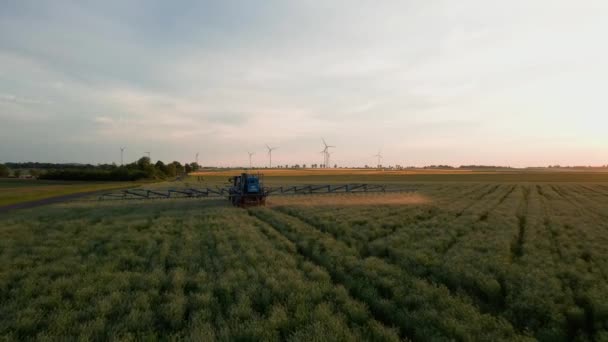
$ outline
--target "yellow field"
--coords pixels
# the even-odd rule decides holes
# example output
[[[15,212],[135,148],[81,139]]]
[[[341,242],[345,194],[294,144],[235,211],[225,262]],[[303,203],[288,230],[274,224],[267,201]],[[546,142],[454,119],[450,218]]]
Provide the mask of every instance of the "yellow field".
[[[206,181],[215,182],[223,182],[229,177],[237,175],[243,172],[262,173],[270,185],[276,185],[320,183],[381,183],[434,182],[448,182],[457,181],[476,182],[480,181],[503,182],[608,182],[608,169],[597,168],[591,169],[550,169],[540,168],[538,169],[499,169],[495,170],[487,169],[474,170],[468,169],[418,169],[396,170],[358,169],[268,169],[242,170],[238,169],[211,171],[206,171],[190,173],[191,177],[200,177]]]
[[[406,175],[429,174],[480,174],[513,173],[513,171],[478,171],[466,169],[419,169],[397,170],[361,169],[261,169],[245,170],[234,169],[232,170],[210,171],[195,172],[188,174],[192,176],[229,176],[237,174],[241,172],[262,173],[267,176],[319,176],[326,175],[330,176],[349,175]]]

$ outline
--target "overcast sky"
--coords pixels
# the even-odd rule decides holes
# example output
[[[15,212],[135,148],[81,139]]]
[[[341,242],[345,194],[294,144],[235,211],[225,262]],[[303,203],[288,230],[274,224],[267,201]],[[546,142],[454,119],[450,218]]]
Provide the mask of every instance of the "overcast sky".
[[[192,161],[197,151],[203,165],[247,165],[247,150],[254,152],[254,164],[267,164],[265,144],[280,147],[273,154],[274,163],[322,163],[322,137],[335,146],[332,161],[344,166],[376,163],[374,156],[381,148],[385,164],[419,165],[434,164],[495,164],[516,166],[558,164],[608,164],[608,1],[516,1],[306,1],[52,1],[0,0],[0,161],[83,162],[95,163],[120,162],[120,146],[126,146],[125,160],[134,160],[150,150],[153,159]]]

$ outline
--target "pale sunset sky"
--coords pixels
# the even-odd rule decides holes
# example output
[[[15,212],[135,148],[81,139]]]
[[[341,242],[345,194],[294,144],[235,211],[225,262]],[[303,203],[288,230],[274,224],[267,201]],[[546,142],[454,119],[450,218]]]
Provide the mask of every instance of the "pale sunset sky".
[[[608,165],[608,1],[517,0],[513,1],[464,0],[460,1],[245,1],[56,1],[0,0],[0,161],[120,163],[120,146],[126,146],[125,161],[136,160],[150,150],[153,160],[192,162],[197,151],[202,165],[248,165],[247,151],[255,152],[254,165],[266,165],[265,143],[280,148],[273,152],[273,164],[322,163],[322,137],[335,146],[332,162],[342,166],[375,165],[375,155],[381,148],[385,165],[480,164],[523,166],[558,164],[567,165]]]

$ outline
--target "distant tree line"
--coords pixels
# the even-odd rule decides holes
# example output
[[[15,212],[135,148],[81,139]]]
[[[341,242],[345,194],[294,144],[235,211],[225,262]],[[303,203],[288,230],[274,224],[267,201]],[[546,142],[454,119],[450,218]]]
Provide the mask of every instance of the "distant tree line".
[[[80,169],[101,168],[105,168],[109,169],[116,165],[110,164],[104,164],[94,165],[90,164],[68,163],[50,163],[28,162],[17,163],[9,162],[5,164],[8,168],[13,169],[36,169],[40,170],[53,169],[53,170],[60,169]]]
[[[513,168],[509,166],[505,166],[485,165],[462,165],[458,167],[461,169],[503,169],[507,168],[508,169]]]
[[[165,179],[180,176],[197,170],[201,167],[197,163],[183,164],[177,161],[166,164],[160,160],[153,164],[148,157],[145,156],[136,161],[119,167],[115,164],[101,164],[97,165],[87,164],[64,164],[42,163],[8,163],[5,165],[0,164],[0,177],[9,177],[11,173],[11,169],[14,169],[13,176],[18,177],[21,175],[20,169],[29,169],[29,175],[40,179],[51,180],[105,181],[132,181],[146,179]]]
[[[9,177],[10,173],[10,169],[5,165],[4,164],[0,164],[0,177],[5,178],[5,177]]]
[[[425,166],[422,168],[427,169],[454,169],[454,167],[449,165],[431,165],[429,166]]]

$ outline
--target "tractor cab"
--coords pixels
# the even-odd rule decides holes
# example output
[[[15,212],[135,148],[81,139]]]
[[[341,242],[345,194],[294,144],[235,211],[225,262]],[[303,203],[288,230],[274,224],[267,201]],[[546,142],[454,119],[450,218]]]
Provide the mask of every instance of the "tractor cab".
[[[260,192],[261,188],[260,175],[255,175],[244,173],[239,176],[235,176],[229,179],[232,184],[232,189],[239,192],[243,193],[252,194],[256,194]]]
[[[259,205],[264,205],[267,194],[264,189],[261,178],[262,174],[251,174],[243,173],[239,176],[235,176],[230,179],[232,186],[229,190],[229,200],[236,206]]]
[[[245,179],[246,179],[246,183],[245,185],[247,194],[248,193],[259,193],[260,189],[259,178],[252,175],[247,175]]]

